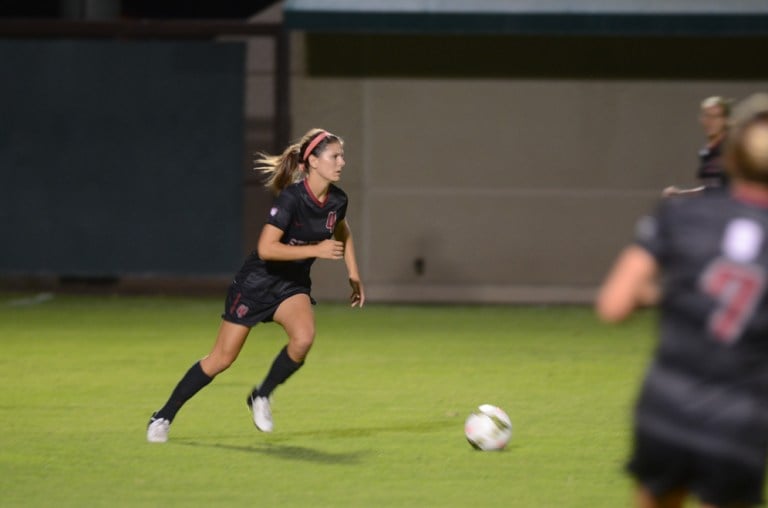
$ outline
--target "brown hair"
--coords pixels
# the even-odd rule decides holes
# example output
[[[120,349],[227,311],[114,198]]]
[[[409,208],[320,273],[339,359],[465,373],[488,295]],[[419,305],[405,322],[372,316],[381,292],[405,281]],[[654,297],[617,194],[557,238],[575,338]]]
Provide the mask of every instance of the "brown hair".
[[[739,128],[738,134],[734,136],[727,145],[727,153],[729,170],[735,177],[765,185],[768,185],[768,113],[764,113],[757,116],[747,123]]]
[[[762,93],[756,93],[737,104],[733,111],[730,121],[730,131],[726,146],[726,158],[729,172],[736,177],[768,186],[768,130],[768,94]]]
[[[279,155],[271,155],[261,152],[257,153],[255,169],[262,172],[266,176],[264,185],[276,195],[289,185],[304,179],[307,161],[311,155],[317,156],[324,151],[329,143],[343,143],[341,138],[323,129],[313,128],[303,135],[299,141],[290,145]]]

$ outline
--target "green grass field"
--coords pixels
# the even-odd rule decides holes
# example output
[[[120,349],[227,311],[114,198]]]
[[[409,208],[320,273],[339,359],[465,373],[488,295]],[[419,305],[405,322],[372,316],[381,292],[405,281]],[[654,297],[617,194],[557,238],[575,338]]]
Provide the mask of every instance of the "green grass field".
[[[587,307],[443,306],[397,306],[370,304],[361,311],[334,304],[317,305],[318,335],[305,368],[273,394],[275,432],[263,435],[254,428],[243,400],[253,384],[260,381],[285,338],[274,323],[255,327],[238,361],[184,407],[173,424],[168,444],[146,443],[145,424],[189,366],[210,350],[218,325],[223,298],[95,296],[58,295],[47,301],[28,300],[31,295],[0,294],[0,416],[0,507],[184,506],[341,507],[628,507],[631,485],[621,469],[627,452],[631,403],[652,346],[652,314],[645,313],[619,328],[600,325]],[[514,436],[503,452],[475,452],[463,438],[463,421],[476,405],[487,402],[501,406],[513,418]]]

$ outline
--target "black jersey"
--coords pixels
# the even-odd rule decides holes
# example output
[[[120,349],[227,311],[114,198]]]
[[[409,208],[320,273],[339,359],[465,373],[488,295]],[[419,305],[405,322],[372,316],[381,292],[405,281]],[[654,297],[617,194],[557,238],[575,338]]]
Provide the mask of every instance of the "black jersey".
[[[322,202],[317,199],[304,181],[287,186],[275,199],[266,222],[284,231],[280,242],[290,245],[304,245],[315,244],[331,238],[337,223],[345,218],[348,200],[346,194],[336,186],[330,185],[326,199]],[[235,284],[245,291],[256,306],[268,307],[276,304],[293,294],[302,292],[309,293],[311,288],[310,270],[315,258],[310,258],[293,261],[265,261],[260,258],[257,251],[253,251],[247,258],[235,278]]]
[[[325,201],[321,203],[313,194],[305,180],[286,187],[277,197],[269,212],[269,216],[266,222],[282,230],[283,234],[281,242],[288,245],[304,245],[315,244],[332,237],[337,222],[345,218],[348,200],[346,194],[336,186],[330,185]],[[255,272],[267,272],[309,287],[311,283],[309,278],[310,268],[316,258],[311,258],[293,261],[262,261],[255,250],[246,260],[238,275],[239,281]]]
[[[729,181],[728,176],[723,164],[722,155],[723,141],[711,146],[709,145],[703,146],[699,152],[699,167],[697,172],[697,176],[706,189],[720,189],[727,186]]]
[[[762,464],[768,443],[768,302],[766,296],[766,275],[768,271],[768,203],[749,203],[725,193],[706,193],[692,198],[663,200],[655,216],[642,220],[639,225],[637,242],[654,256],[661,268],[663,293],[660,309],[660,342],[645,381],[636,411],[636,426],[642,431],[695,450],[751,464]]]

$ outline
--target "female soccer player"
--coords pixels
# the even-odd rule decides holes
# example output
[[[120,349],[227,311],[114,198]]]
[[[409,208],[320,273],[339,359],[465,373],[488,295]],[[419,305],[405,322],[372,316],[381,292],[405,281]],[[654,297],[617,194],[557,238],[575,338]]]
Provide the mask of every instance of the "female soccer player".
[[[728,193],[704,193],[690,199],[662,201],[655,215],[639,222],[636,243],[623,251],[601,289],[596,302],[597,315],[607,322],[623,321],[636,307],[653,299],[652,286],[658,275],[660,282],[660,340],[639,394],[634,414],[634,448],[627,468],[637,482],[636,505],[643,508],[682,507],[690,494],[706,507],[747,507],[762,503],[768,445],[768,264],[768,94],[756,94],[734,108],[726,151],[726,165],[733,181]]]
[[[696,175],[701,185],[693,188],[683,189],[673,186],[667,187],[661,194],[666,197],[679,195],[694,194],[707,190],[722,190],[728,187],[728,174],[724,167],[722,159],[724,142],[727,136],[727,124],[732,100],[718,96],[713,96],[705,99],[700,103],[699,121],[706,137],[706,143],[699,151],[699,167]]]
[[[153,414],[146,429],[149,442],[166,442],[171,424],[182,405],[235,361],[252,327],[259,323],[273,321],[282,326],[288,337],[288,343],[277,355],[262,383],[254,389],[247,399],[256,427],[263,432],[272,432],[273,426],[270,404],[270,393],[301,367],[314,341],[315,324],[312,306],[310,268],[316,258],[344,260],[352,290],[351,305],[362,307],[365,301],[363,285],[360,279],[351,232],[346,220],[347,195],[333,184],[339,181],[345,164],[342,139],[322,129],[312,129],[278,156],[262,155],[259,167],[268,177],[265,185],[277,195],[259,238],[257,248],[246,260],[229,288],[218,336],[210,353],[190,368],[178,383],[164,406]]]

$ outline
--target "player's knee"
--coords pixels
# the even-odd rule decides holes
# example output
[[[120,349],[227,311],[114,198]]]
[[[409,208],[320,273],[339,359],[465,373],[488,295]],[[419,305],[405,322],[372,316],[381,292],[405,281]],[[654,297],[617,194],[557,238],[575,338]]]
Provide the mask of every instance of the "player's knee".
[[[298,362],[303,361],[309,352],[313,344],[315,335],[314,330],[307,330],[303,332],[294,334],[290,339],[288,347],[288,352],[291,359]]]
[[[205,358],[200,364],[203,369],[209,376],[214,377],[230,367],[236,358],[236,355],[220,353],[214,353]]]

